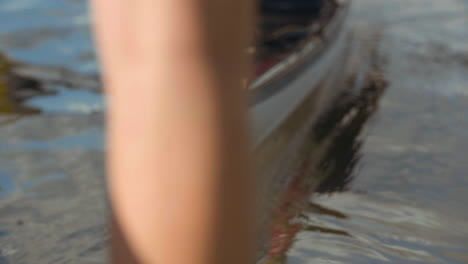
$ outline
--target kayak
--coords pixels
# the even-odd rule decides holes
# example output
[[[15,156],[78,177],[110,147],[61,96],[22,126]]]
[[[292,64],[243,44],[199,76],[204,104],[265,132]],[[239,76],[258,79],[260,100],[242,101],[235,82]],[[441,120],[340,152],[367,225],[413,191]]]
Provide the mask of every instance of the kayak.
[[[255,78],[250,87],[252,102],[250,111],[251,115],[254,139],[255,175],[258,180],[257,208],[258,238],[257,257],[261,264],[288,263],[288,252],[296,240],[297,234],[303,230],[344,235],[349,236],[345,231],[310,225],[307,213],[331,215],[335,217],[347,217],[332,210],[318,206],[311,201],[314,194],[327,193],[346,190],[353,178],[353,171],[359,159],[360,147],[362,143],[361,134],[366,124],[378,107],[378,102],[386,89],[387,85],[380,68],[385,59],[380,57],[377,50],[378,34],[361,43],[353,40],[348,14],[350,7],[350,1],[325,1],[323,9],[326,9],[326,3],[335,2],[334,8],[323,11],[325,19],[319,23],[312,21],[308,32],[302,35],[298,44],[293,46],[283,58],[270,65]]]
[[[283,122],[287,115],[299,106],[301,101],[306,99],[309,94],[319,86],[326,75],[333,74],[329,71],[339,72],[344,66],[343,59],[346,46],[346,32],[344,28],[344,22],[349,6],[346,2],[337,7],[332,17],[318,30],[322,31],[317,34],[316,24],[311,24],[307,29],[310,33],[305,35],[301,43],[281,59],[274,62],[272,57],[266,62],[269,66],[267,70],[263,70],[251,83],[249,88],[251,93],[252,102],[251,111],[253,118],[255,141],[258,145],[263,141]],[[257,63],[256,69],[260,68]],[[265,67],[263,63],[259,65]]]
[[[283,195],[297,176],[304,173],[303,165],[315,143],[311,138],[311,131],[315,128],[321,117],[332,107],[344,88],[346,67],[345,61],[348,56],[348,45],[349,33],[346,26],[346,21],[350,2],[341,1],[322,21],[312,19],[309,24],[305,24],[295,17],[296,23],[301,25],[293,28],[289,24],[290,33],[287,37],[294,40],[295,44],[279,59],[274,56],[258,61],[255,68],[255,77],[249,87],[251,95],[251,106],[250,110],[256,162],[255,174],[259,181],[258,206],[259,241],[257,250],[259,259],[272,250],[268,246],[271,239],[274,219],[273,215],[280,205]],[[321,179],[316,179],[316,188],[319,184]]]

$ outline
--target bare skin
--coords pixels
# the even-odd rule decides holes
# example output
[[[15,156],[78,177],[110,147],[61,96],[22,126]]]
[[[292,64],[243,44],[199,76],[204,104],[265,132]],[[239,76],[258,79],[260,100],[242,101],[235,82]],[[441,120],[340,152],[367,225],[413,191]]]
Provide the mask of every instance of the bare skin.
[[[248,174],[246,95],[241,86],[242,80],[248,71],[249,59],[244,51],[250,41],[250,28],[252,24],[252,0],[92,0],[96,34],[108,98],[108,168],[110,192],[114,215],[113,263],[236,264],[252,262],[252,179]]]

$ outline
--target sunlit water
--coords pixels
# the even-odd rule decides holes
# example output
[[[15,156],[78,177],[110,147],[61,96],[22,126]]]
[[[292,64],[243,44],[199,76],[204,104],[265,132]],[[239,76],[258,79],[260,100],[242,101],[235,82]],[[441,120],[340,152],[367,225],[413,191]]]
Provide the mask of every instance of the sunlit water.
[[[452,263],[468,263],[468,164],[465,152],[468,147],[468,39],[468,1],[446,0],[356,0],[353,4],[351,24],[355,41],[365,43],[372,38],[380,61],[379,67],[389,85],[380,100],[378,109],[359,135],[358,161],[346,178],[346,188],[331,188],[345,191],[299,198],[309,202],[291,223],[285,224],[295,235],[292,246],[285,255],[271,257],[270,263]],[[41,115],[18,116],[9,114],[0,116],[0,263],[105,263],[107,234],[104,171],[103,100],[100,95],[79,89],[75,90],[59,87],[58,94],[30,99],[27,104],[42,111]],[[0,2],[0,22],[0,50],[13,59],[24,62],[56,65],[85,74],[98,71],[89,32],[89,19],[84,0],[8,0]]]

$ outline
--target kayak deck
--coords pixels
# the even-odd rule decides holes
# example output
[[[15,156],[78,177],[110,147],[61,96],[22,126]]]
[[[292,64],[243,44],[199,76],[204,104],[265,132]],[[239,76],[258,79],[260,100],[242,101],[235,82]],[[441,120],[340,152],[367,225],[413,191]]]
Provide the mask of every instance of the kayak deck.
[[[322,29],[332,17],[338,6],[333,0],[322,0],[320,1],[309,1],[307,2],[317,3],[313,6],[317,9],[311,9],[307,12],[297,11],[279,12],[283,9],[272,10],[272,8],[262,8],[255,37],[256,43],[255,47],[250,50],[254,54],[255,63],[253,76],[258,77],[301,47],[309,39],[313,37],[319,37]],[[294,3],[299,1],[290,1]]]

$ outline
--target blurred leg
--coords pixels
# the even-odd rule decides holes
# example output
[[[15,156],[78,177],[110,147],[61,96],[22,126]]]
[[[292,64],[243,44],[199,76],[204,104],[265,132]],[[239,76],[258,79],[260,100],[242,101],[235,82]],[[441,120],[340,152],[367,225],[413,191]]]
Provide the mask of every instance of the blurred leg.
[[[108,99],[108,167],[110,195],[115,216],[119,224],[113,239],[113,263],[128,263],[127,256],[133,254],[141,263],[202,264],[212,263],[235,264],[251,262],[251,236],[252,179],[248,174],[248,158],[246,118],[247,104],[240,80],[246,75],[249,62],[244,50],[249,43],[252,24],[251,0],[93,0],[95,28]]]

